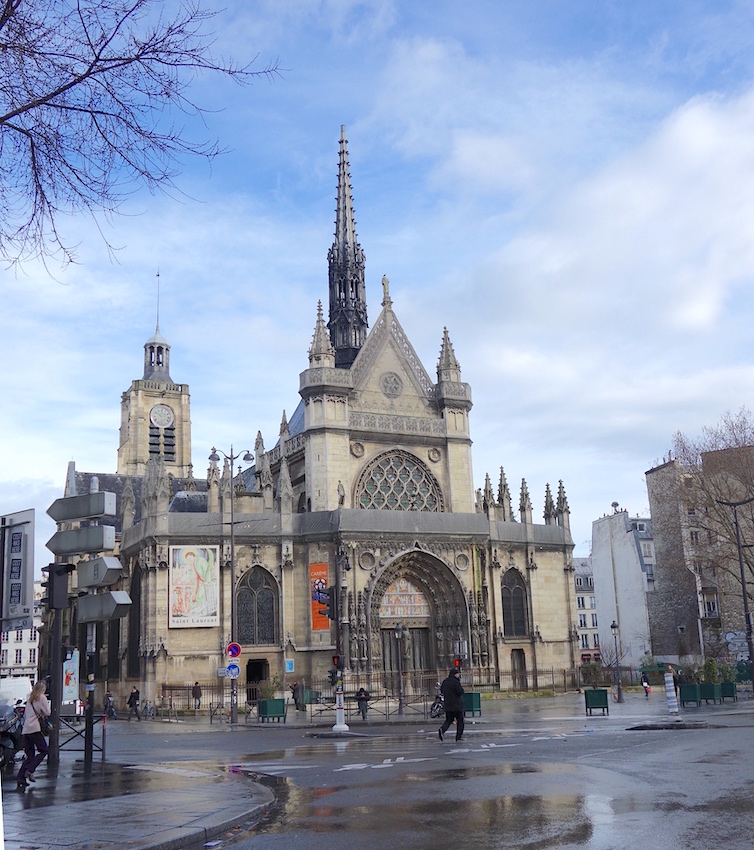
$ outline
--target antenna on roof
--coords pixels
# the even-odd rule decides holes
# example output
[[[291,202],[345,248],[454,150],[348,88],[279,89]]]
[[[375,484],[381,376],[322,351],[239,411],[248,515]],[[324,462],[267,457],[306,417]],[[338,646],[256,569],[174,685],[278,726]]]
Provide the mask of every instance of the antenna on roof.
[[[156,274],[157,282],[157,301],[156,324],[156,328],[159,332],[159,319],[160,297],[160,277],[159,266]]]

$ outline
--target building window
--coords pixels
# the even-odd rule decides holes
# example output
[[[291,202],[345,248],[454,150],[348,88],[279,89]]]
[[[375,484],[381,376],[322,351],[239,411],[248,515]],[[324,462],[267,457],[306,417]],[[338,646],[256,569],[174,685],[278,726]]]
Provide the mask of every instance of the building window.
[[[364,509],[443,512],[443,500],[439,484],[427,467],[416,457],[405,451],[397,450],[381,455],[368,465],[360,477],[355,492],[355,500],[358,507]]]
[[[704,591],[702,595],[703,609],[703,617],[718,617],[719,615],[717,593],[714,591]]]
[[[36,665],[37,661],[37,652],[36,648],[29,648],[29,665]]]
[[[697,531],[691,531],[690,534],[690,539],[691,543],[695,545],[699,543],[699,532]]]
[[[23,630],[21,629],[17,629],[15,633],[15,639],[18,643],[23,641]]]
[[[635,531],[642,532],[646,532],[646,524],[643,522],[632,522],[632,527]]]
[[[4,649],[0,651],[0,663],[4,666],[6,666],[8,662],[8,650]]]
[[[585,600],[583,596],[579,596],[578,598],[577,596],[577,606],[580,610],[581,609],[585,608]]]
[[[585,649],[589,649],[589,637],[587,634],[583,634],[582,636],[581,634],[581,647]]]
[[[22,648],[21,650],[20,648],[15,650],[15,664],[22,664]]]
[[[596,608],[596,599],[593,595],[589,600],[590,604],[589,605],[590,609],[592,609]]]
[[[586,614],[579,614],[579,628],[586,628]]]
[[[509,569],[502,578],[502,597],[504,637],[523,637],[528,634],[527,611],[527,599],[525,583],[520,573],[515,569]]]
[[[9,631],[4,631],[2,634],[2,642],[6,644],[9,640]]]
[[[278,643],[278,592],[276,583],[270,574],[260,566],[255,566],[245,575],[237,595],[237,618],[239,642],[243,644],[254,645],[264,644],[271,645]]]
[[[31,628],[30,637],[30,641],[33,642],[37,642],[38,640],[38,631],[36,627]]]
[[[593,647],[595,648],[599,648],[599,636],[596,632],[593,636]]]
[[[575,579],[575,583],[576,587],[582,587],[583,581],[582,577],[578,576]]]
[[[597,615],[596,613],[592,613],[591,618],[591,624],[592,628],[597,628],[598,626]]]

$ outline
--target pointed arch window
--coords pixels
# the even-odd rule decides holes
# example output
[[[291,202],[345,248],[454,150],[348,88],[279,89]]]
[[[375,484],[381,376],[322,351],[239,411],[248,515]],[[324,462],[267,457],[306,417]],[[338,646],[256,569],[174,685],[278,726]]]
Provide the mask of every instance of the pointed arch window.
[[[247,572],[242,580],[237,593],[237,622],[239,643],[249,645],[275,645],[279,643],[278,613],[279,609],[279,597],[277,584],[271,575],[262,567],[256,566]]]
[[[529,633],[527,610],[528,612],[526,584],[521,574],[517,569],[508,569],[502,578],[503,633],[505,637],[527,637]]]
[[[374,459],[362,473],[356,487],[356,504],[363,509],[396,510],[438,512],[443,511],[443,499],[439,484],[427,467],[416,456],[401,450],[395,450],[383,454]]]

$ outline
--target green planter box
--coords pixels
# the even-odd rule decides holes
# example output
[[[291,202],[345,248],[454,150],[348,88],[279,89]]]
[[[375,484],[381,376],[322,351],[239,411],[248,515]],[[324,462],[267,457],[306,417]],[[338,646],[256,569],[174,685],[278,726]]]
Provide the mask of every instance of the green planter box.
[[[721,699],[724,700],[727,698],[737,701],[737,689],[736,682],[720,682],[721,695]]]
[[[609,716],[608,693],[607,689],[597,688],[584,690],[585,702],[585,713],[591,715],[593,710],[601,708],[603,716],[607,713]]]
[[[699,698],[706,702],[713,701],[713,703],[722,702],[721,689],[721,685],[718,683],[701,683],[699,686]]]
[[[477,714],[481,715],[481,694],[478,692],[465,692],[463,696],[464,710],[464,714],[471,713],[472,717]]]
[[[698,706],[701,706],[700,685],[698,684],[680,684],[679,686],[678,699],[682,707],[687,703],[694,703]]]
[[[272,699],[260,699],[257,704],[258,712],[258,717],[261,722],[269,722],[273,720],[280,722],[281,718],[285,723],[286,717],[286,703],[284,699],[280,698]]]

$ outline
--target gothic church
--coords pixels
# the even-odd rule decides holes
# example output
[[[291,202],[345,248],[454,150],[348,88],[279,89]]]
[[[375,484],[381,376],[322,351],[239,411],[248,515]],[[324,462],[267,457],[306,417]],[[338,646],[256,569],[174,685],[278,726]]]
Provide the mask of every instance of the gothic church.
[[[569,509],[563,485],[544,494],[544,522],[536,522],[526,482],[522,482],[516,514],[502,468],[495,493],[487,475],[482,489],[474,490],[470,431],[471,387],[465,383],[447,330],[442,331],[437,369],[432,376],[421,362],[395,312],[387,277],[382,279],[380,312],[369,329],[364,254],[356,236],[345,129],[340,131],[335,239],[329,251],[329,311],[318,305],[313,336],[299,381],[300,402],[268,449],[260,433],[247,469],[233,473],[235,459],[211,455],[206,481],[193,478],[188,386],[171,380],[170,346],[158,330],[145,344],[143,376],[123,394],[117,474],[90,474],[69,467],[66,496],[97,488],[118,493],[119,554],[132,604],[129,617],[98,626],[97,683],[122,695],[135,683],[146,699],[158,700],[164,687],[217,681],[217,671],[227,663],[225,648],[232,636],[241,645],[239,686],[248,692],[262,680],[322,682],[335,654],[341,657],[349,681],[389,687],[394,671],[401,668],[418,689],[460,658],[476,682],[516,690],[548,686],[550,670],[573,670],[577,655]],[[336,589],[334,620],[324,614],[328,588]],[[71,609],[71,640],[84,638]]]

